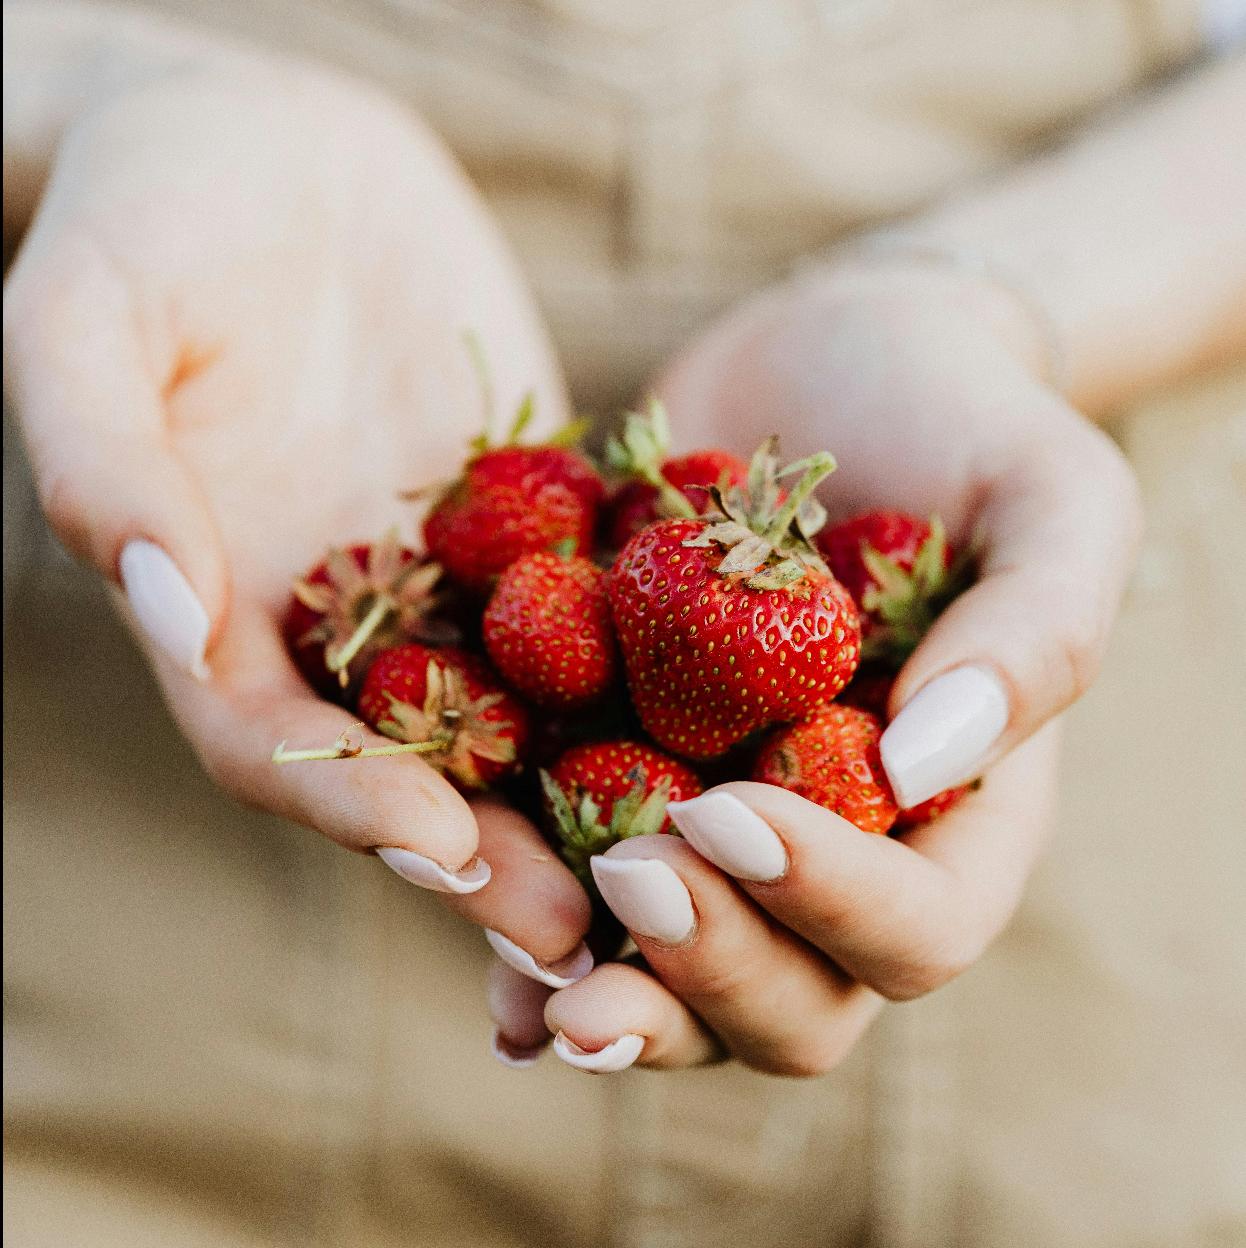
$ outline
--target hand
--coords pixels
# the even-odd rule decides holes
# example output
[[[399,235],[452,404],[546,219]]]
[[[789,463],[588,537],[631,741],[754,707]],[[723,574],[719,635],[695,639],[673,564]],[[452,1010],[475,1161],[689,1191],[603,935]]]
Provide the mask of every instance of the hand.
[[[825,495],[834,516],[873,505],[940,513],[961,542],[979,529],[984,541],[980,582],[946,612],[899,675],[882,757],[903,805],[914,805],[944,788],[992,767],[986,786],[936,823],[894,839],[866,836],[831,813],[777,788],[734,782],[671,810],[686,839],[644,838],[611,848],[596,872],[604,897],[635,939],[648,967],[606,965],[549,1000],[544,1013],[563,1059],[589,1069],[689,1065],[725,1052],[763,1070],[792,1074],[824,1072],[847,1052],[885,998],[907,999],[937,987],[974,961],[1009,918],[1044,838],[1053,805],[1056,715],[1085,690],[1095,673],[1137,541],[1140,514],[1131,473],[1111,443],[1034,378],[1037,344],[1020,305],[1007,293],[952,275],[900,270],[837,274],[822,282],[768,294],[718,327],[672,367],[662,385],[675,427],[686,444],[750,445],[777,428],[792,456],[829,446],[842,464]]]
[[[297,66],[249,61],[224,72],[187,69],[131,89],[75,119],[64,137],[43,202],[5,288],[5,371],[49,521],[69,548],[127,591],[127,613],[150,657],[173,713],[212,775],[236,798],[319,830],[352,851],[375,851],[409,879],[450,895],[457,907],[548,964],[576,951],[590,919],[584,891],[526,823],[486,802],[473,811],[450,785],[417,757],[276,767],[269,760],[275,743],[327,745],[353,718],[312,695],[287,657],[278,628],[292,581],[330,545],[377,536],[397,519],[413,527],[398,491],[452,475],[480,415],[480,396],[461,337],[469,327],[484,340],[501,411],[534,386],[547,429],[566,416],[560,380],[533,308],[479,202],[435,140],[395,106],[342,80]]]

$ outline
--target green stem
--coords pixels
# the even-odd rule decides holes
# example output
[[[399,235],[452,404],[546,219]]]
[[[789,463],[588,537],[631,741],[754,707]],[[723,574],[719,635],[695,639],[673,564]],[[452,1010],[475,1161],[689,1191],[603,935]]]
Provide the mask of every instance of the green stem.
[[[345,644],[331,655],[326,655],[326,665],[330,671],[338,673],[340,682],[344,687],[348,682],[348,666],[394,607],[393,599],[387,594],[382,593],[377,595],[373,605]]]
[[[438,740],[412,743],[396,743],[391,745],[372,747],[355,750],[345,746],[337,745],[328,748],[297,750],[286,750],[284,741],[275,748],[271,761],[278,764],[302,761],[334,760],[429,753],[445,748],[446,742]]]
[[[838,463],[829,452],[821,452],[808,457],[803,475],[788,497],[763,535],[767,541],[777,545],[786,533],[800,508],[822,481],[836,469]]]
[[[680,518],[696,518],[699,513],[684,493],[669,482],[657,467],[641,473],[646,482],[658,490],[664,508],[670,515]]]

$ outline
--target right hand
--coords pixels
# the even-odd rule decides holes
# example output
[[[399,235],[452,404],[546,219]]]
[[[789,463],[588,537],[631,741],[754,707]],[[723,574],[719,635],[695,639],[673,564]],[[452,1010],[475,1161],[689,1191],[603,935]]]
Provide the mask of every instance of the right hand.
[[[550,428],[566,417],[561,381],[533,306],[479,201],[437,141],[395,105],[327,72],[259,60],[219,73],[190,69],[129,90],[73,120],[59,148],[48,186],[5,289],[5,376],[49,522],[69,550],[127,591],[127,615],[153,664],[172,712],[212,776],[237,799],[319,830],[350,850],[384,855],[401,875],[446,894],[451,904],[547,966],[577,952],[589,923],[589,900],[527,821],[489,801],[472,808],[437,772],[416,757],[277,767],[269,761],[275,743],[327,745],[354,719],[316,697],[288,659],[279,628],[292,580],[332,545],[376,536],[403,515],[398,492],[452,475],[481,407],[461,333],[478,332],[488,356],[501,411],[535,387],[541,421]]]

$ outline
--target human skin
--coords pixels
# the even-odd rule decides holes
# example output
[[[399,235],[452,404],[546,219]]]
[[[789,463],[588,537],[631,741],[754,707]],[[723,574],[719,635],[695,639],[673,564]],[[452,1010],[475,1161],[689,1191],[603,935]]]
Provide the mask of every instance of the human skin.
[[[359,84],[132,17],[100,29],[98,11],[6,5],[6,237],[26,236],[6,285],[5,382],[24,429],[43,506],[65,545],[116,583],[122,551],[136,538],[156,543],[186,579],[207,620],[201,653],[169,654],[138,628],[174,714],[211,774],[238,799],[299,821],[362,853],[384,849],[409,877],[446,891],[483,859],[493,878],[446,902],[532,956],[532,971],[551,984],[570,977],[589,922],[588,898],[521,817],[491,800],[468,804],[418,758],[275,769],[267,760],[274,742],[327,743],[352,720],[305,689],[278,634],[289,578],[330,543],[378,532],[392,520],[397,491],[451,473],[460,448],[442,432],[478,421],[478,399],[459,336],[469,326],[483,339],[503,410],[533,385],[546,428],[567,414],[557,367],[519,275],[469,185],[419,121]],[[1094,678],[1140,527],[1136,494],[1127,465],[1073,404],[1097,410],[1243,345],[1246,269],[1240,211],[1246,171],[1214,134],[1246,109],[1240,62],[1076,151],[931,216],[917,227],[938,243],[969,241],[1035,278],[1069,358],[1070,390],[1062,398],[1043,381],[1048,343],[1027,301],[996,281],[902,259],[837,268],[761,295],[683,352],[659,381],[684,446],[728,441],[740,450],[778,425],[792,454],[829,445],[843,464],[834,484],[838,508],[883,504],[941,513],[960,537],[980,526],[987,539],[984,582],[949,611],[902,673],[890,708],[896,715],[938,675],[969,666],[991,673],[1003,689],[1007,723],[979,759],[992,781],[955,813],[900,840],[865,838],[831,814],[779,790],[737,783],[726,792],[778,833],[788,864],[777,882],[737,882],[696,851],[695,807],[685,841],[661,837],[610,851],[670,868],[689,896],[696,930],[672,946],[631,927],[649,967],[604,966],[556,994],[496,992],[498,1022],[511,1057],[539,1051],[540,1009],[572,1061],[634,1035],[640,1064],[680,1067],[729,1053],[761,1069],[811,1075],[835,1065],[886,999],[928,992],[973,961],[1008,919],[1050,826],[1058,715]],[[1092,172],[1108,167],[1137,219],[1126,244],[1103,249],[1109,213]],[[1149,185],[1155,165],[1184,187],[1180,204]],[[1059,266],[1026,249],[1033,239],[1061,239]]]

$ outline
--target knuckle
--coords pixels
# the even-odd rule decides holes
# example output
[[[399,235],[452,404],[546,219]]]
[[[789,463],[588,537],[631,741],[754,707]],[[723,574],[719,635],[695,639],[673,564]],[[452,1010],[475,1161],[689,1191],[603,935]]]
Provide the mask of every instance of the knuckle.
[[[892,1002],[903,1002],[918,999],[946,985],[965,971],[975,960],[971,954],[960,949],[950,947],[925,951],[921,955],[898,962],[877,977],[877,982],[873,985],[880,994]]]
[[[826,1075],[842,1064],[855,1046],[857,1036],[840,1027],[832,1027],[824,1032],[808,1035],[745,1057],[745,1064],[763,1073],[798,1079],[811,1079]]]

